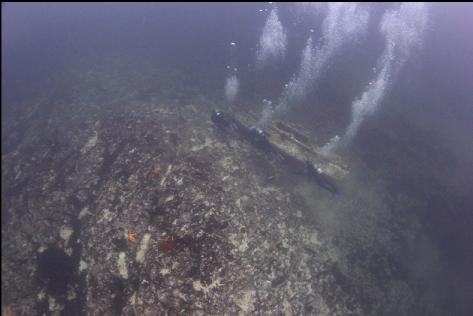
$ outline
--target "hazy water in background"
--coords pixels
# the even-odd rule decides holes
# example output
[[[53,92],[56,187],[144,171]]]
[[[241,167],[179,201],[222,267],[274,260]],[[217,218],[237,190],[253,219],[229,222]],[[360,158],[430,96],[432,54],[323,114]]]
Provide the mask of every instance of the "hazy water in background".
[[[224,104],[224,89],[230,42],[237,42],[236,60],[240,82],[237,103],[255,107],[259,113],[263,98],[277,100],[285,84],[297,71],[301,52],[312,28],[315,40],[319,36],[323,15],[303,15],[293,4],[278,5],[279,18],[287,33],[287,49],[283,65],[256,72],[255,63],[258,41],[271,7],[268,3],[240,4],[193,4],[2,4],[2,125],[21,110],[21,105],[50,92],[51,86],[57,76],[67,77],[70,67],[82,62],[93,66],[117,58],[119,66],[122,58],[130,68],[143,62],[177,70],[188,78],[188,83],[208,98]],[[422,202],[419,207],[413,209],[421,220],[441,259],[443,270],[437,272],[439,282],[432,282],[450,310],[467,315],[470,310],[473,294],[473,37],[473,4],[428,4],[428,25],[421,51],[408,61],[374,115],[364,121],[356,138],[347,151],[373,173],[386,175],[387,191],[406,194]],[[316,90],[310,91],[303,104],[285,114],[289,119],[310,129],[317,137],[317,144],[321,146],[336,134],[342,134],[350,120],[350,105],[373,77],[372,69],[383,49],[384,42],[377,28],[382,15],[391,4],[373,5],[369,7],[370,17],[367,34],[360,43],[341,50],[330,63],[329,71],[323,76]],[[58,90],[69,88],[66,80]],[[2,139],[2,153],[6,150]],[[442,275],[452,276],[448,281]]]

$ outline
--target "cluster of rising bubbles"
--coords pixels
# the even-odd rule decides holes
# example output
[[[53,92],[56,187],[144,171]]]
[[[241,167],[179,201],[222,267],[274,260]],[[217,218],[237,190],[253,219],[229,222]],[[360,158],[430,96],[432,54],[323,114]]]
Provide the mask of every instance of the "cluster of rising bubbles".
[[[229,42],[230,50],[230,64],[226,66],[227,72],[228,73],[227,78],[225,82],[225,97],[228,102],[234,102],[239,89],[239,81],[237,75],[238,69],[236,66],[236,42]]]
[[[235,99],[239,89],[239,81],[236,75],[231,75],[226,79],[225,88],[225,95],[228,102],[233,102]]]
[[[263,103],[261,119],[257,122],[256,126],[260,128],[262,128],[263,127],[265,122],[273,115],[274,110],[272,101],[265,99],[263,99],[262,103]]]
[[[385,38],[385,47],[383,52],[378,61],[378,67],[374,68],[377,73],[375,79],[368,84],[361,96],[352,103],[352,107],[351,120],[346,130],[345,135],[341,138],[333,139],[323,147],[323,152],[328,155],[338,146],[349,143],[355,136],[363,120],[374,112],[378,108],[380,103],[383,99],[397,74],[405,63],[413,50],[421,44],[424,32],[426,28],[427,18],[425,4],[419,3],[404,3],[396,10],[392,10],[385,13],[381,21],[380,30]]]
[[[256,62],[257,67],[261,68],[268,64],[268,62],[275,61],[281,61],[284,57],[286,53],[287,41],[287,37],[283,27],[278,17],[277,10],[273,9],[268,16],[259,42],[259,46],[257,51]]]
[[[330,60],[346,43],[354,41],[366,33],[369,15],[367,10],[355,3],[329,3],[326,11],[327,15],[324,19],[322,27],[322,36],[317,46],[314,46],[312,36],[309,37],[303,50],[301,56],[301,60],[298,73],[286,84],[277,105],[272,113],[284,111],[293,105],[301,102],[310,90],[316,85],[327,66]],[[258,124],[263,125],[271,119],[271,115],[263,115],[261,119]],[[306,8],[315,8],[319,9],[320,5],[315,6],[309,6]]]
[[[238,70],[239,69],[235,67],[231,67],[230,65],[228,65],[226,66],[227,70],[232,71],[236,73]]]
[[[282,112],[303,101],[307,94],[316,87],[334,56],[339,53],[351,43],[356,42],[366,34],[369,17],[368,6],[355,3],[330,3],[326,4],[304,4],[298,5],[305,11],[319,11],[314,15],[325,14],[322,24],[321,35],[320,39],[316,42],[311,29],[305,46],[302,51],[298,72],[286,83],[278,100],[275,104],[267,100],[263,100],[262,115],[257,124],[262,129],[275,113]],[[378,29],[385,39],[385,47],[375,66],[370,71],[374,74],[374,78],[368,83],[361,95],[352,102],[351,120],[343,136],[334,136],[322,149],[322,153],[328,155],[341,145],[349,143],[355,136],[363,120],[374,112],[382,101],[397,75],[413,51],[421,44],[427,21],[427,11],[424,3],[402,3],[395,9],[389,10],[383,15]],[[273,8],[268,16],[261,35],[256,56],[256,64],[260,69],[268,63],[281,61],[285,57],[287,46],[287,39],[286,32],[278,17],[277,7]],[[225,86],[225,93],[227,100],[231,102],[235,99],[239,86],[236,69],[228,75]],[[230,44],[235,47],[235,42]]]

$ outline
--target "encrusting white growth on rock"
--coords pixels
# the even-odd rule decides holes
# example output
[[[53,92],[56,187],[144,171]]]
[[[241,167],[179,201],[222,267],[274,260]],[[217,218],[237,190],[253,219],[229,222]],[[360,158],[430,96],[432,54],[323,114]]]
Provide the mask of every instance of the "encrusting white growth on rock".
[[[246,235],[246,233],[239,241],[236,234],[230,234],[230,238],[229,239],[230,243],[234,245],[240,252],[245,252],[248,248],[248,239]]]
[[[117,263],[119,272],[121,276],[125,279],[129,278],[128,277],[128,272],[126,258],[126,253],[124,252],[120,252],[118,257],[118,261]]]
[[[235,302],[238,307],[245,313],[246,313],[250,312],[254,310],[254,303],[256,295],[256,292],[253,290],[248,290],[242,292],[241,298],[237,299]]]
[[[45,300],[46,294],[44,289],[40,289],[42,290],[38,293],[37,297],[39,301],[42,301],[44,298]]]
[[[81,153],[84,154],[96,145],[98,138],[98,134],[96,130],[94,133],[94,134],[88,141],[81,150]]]
[[[104,221],[109,222],[113,217],[113,213],[108,209],[103,209],[102,212],[102,214],[98,221],[98,223],[102,223]]]
[[[79,221],[80,220],[87,215],[89,215],[92,213],[90,212],[88,207],[83,207],[78,216]]]
[[[86,263],[84,260],[80,260],[79,265],[79,272],[81,272],[87,269],[88,267],[87,261]]]
[[[146,253],[148,249],[150,240],[151,234],[147,233],[145,234],[144,235],[142,241],[141,239],[140,247],[136,255],[136,261],[140,263],[143,263],[145,258]]]
[[[160,183],[160,186],[163,186],[166,180],[168,175],[169,175],[171,171],[173,166],[170,164],[167,169],[166,172],[163,177]]]
[[[48,302],[49,311],[54,312],[61,312],[64,308],[64,306],[56,302],[55,298],[49,295]]]
[[[213,282],[206,286],[202,284],[200,280],[198,280],[193,282],[193,287],[195,291],[202,291],[206,297],[208,295],[210,290],[214,289],[222,285],[221,282],[221,278],[217,277],[217,278],[211,281]]]

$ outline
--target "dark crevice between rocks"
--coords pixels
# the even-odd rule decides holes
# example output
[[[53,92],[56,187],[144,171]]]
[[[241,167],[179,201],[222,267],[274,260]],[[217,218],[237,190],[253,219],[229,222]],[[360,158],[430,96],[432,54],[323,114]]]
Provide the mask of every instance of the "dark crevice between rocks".
[[[212,276],[213,272],[218,265],[218,254],[212,250],[212,239],[203,237],[195,238],[191,236],[185,236],[177,240],[178,247],[187,247],[190,251],[192,258],[193,265],[189,272],[188,277],[196,280],[200,280],[202,284],[207,285],[211,283]]]
[[[119,155],[124,149],[127,144],[132,141],[130,139],[124,139],[119,142],[116,146],[114,150],[110,151],[108,143],[105,147],[103,157],[103,161],[98,171],[99,181],[96,187],[100,187],[106,179],[111,170],[113,164],[117,159]]]
[[[74,155],[74,154],[78,155],[78,151],[72,151],[56,164],[55,169],[55,183],[53,188],[56,188],[64,192],[66,189],[66,176],[71,173],[73,169],[73,165],[69,165],[67,164]]]
[[[126,283],[124,279],[118,277],[114,277],[112,283],[111,290],[112,288],[112,307],[113,315],[122,315],[123,308],[125,307],[127,302],[126,293]]]
[[[79,274],[79,264],[82,250],[80,242],[78,242],[81,230],[81,223],[76,217],[72,217],[71,225],[74,233],[70,236],[68,247],[72,249],[72,256],[67,255],[63,249],[56,246],[51,246],[39,255],[37,261],[38,269],[37,280],[39,289],[45,288],[46,294],[54,297],[57,303],[63,305],[62,315],[85,315],[86,285],[85,275]],[[46,300],[38,303],[38,310],[40,315],[44,313],[48,314],[48,304]],[[75,298],[68,300],[67,296],[71,288],[75,293]]]
[[[73,258],[67,255],[64,250],[56,247],[51,247],[42,252],[38,257],[38,272],[40,287],[41,289],[44,285],[46,289],[46,293],[54,297],[58,303],[65,304],[67,297],[68,286],[74,283],[74,263]]]

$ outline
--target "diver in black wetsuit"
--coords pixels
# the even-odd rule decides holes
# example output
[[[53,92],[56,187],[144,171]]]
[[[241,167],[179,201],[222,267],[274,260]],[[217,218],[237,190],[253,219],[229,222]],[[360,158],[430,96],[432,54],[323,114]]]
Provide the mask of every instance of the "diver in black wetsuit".
[[[219,110],[213,110],[211,115],[211,119],[214,124],[220,128],[225,129],[228,124],[228,122],[223,112]]]
[[[307,160],[305,162],[305,171],[310,178],[314,179],[317,183],[319,185],[328,191],[335,195],[339,194],[338,193],[338,189],[336,187],[328,177],[323,172],[320,168],[315,168],[311,162]]]
[[[218,110],[213,110],[211,117],[212,122],[220,129],[232,133],[236,133],[240,137],[251,143],[256,146],[260,149],[268,153],[272,151],[271,143],[270,144],[264,131],[257,127],[248,128],[242,124],[231,115],[225,115],[222,111]]]
[[[225,115],[221,110],[214,110],[211,115],[211,119],[215,126],[224,131],[235,134],[239,137],[248,141],[271,157],[276,157],[287,166],[293,169],[301,171],[306,176],[317,183],[320,186],[335,195],[338,195],[338,190],[329,177],[322,172],[319,168],[315,168],[313,164],[308,160],[304,161],[298,159],[271,144],[265,132],[261,129],[257,127],[248,128],[230,115]]]

